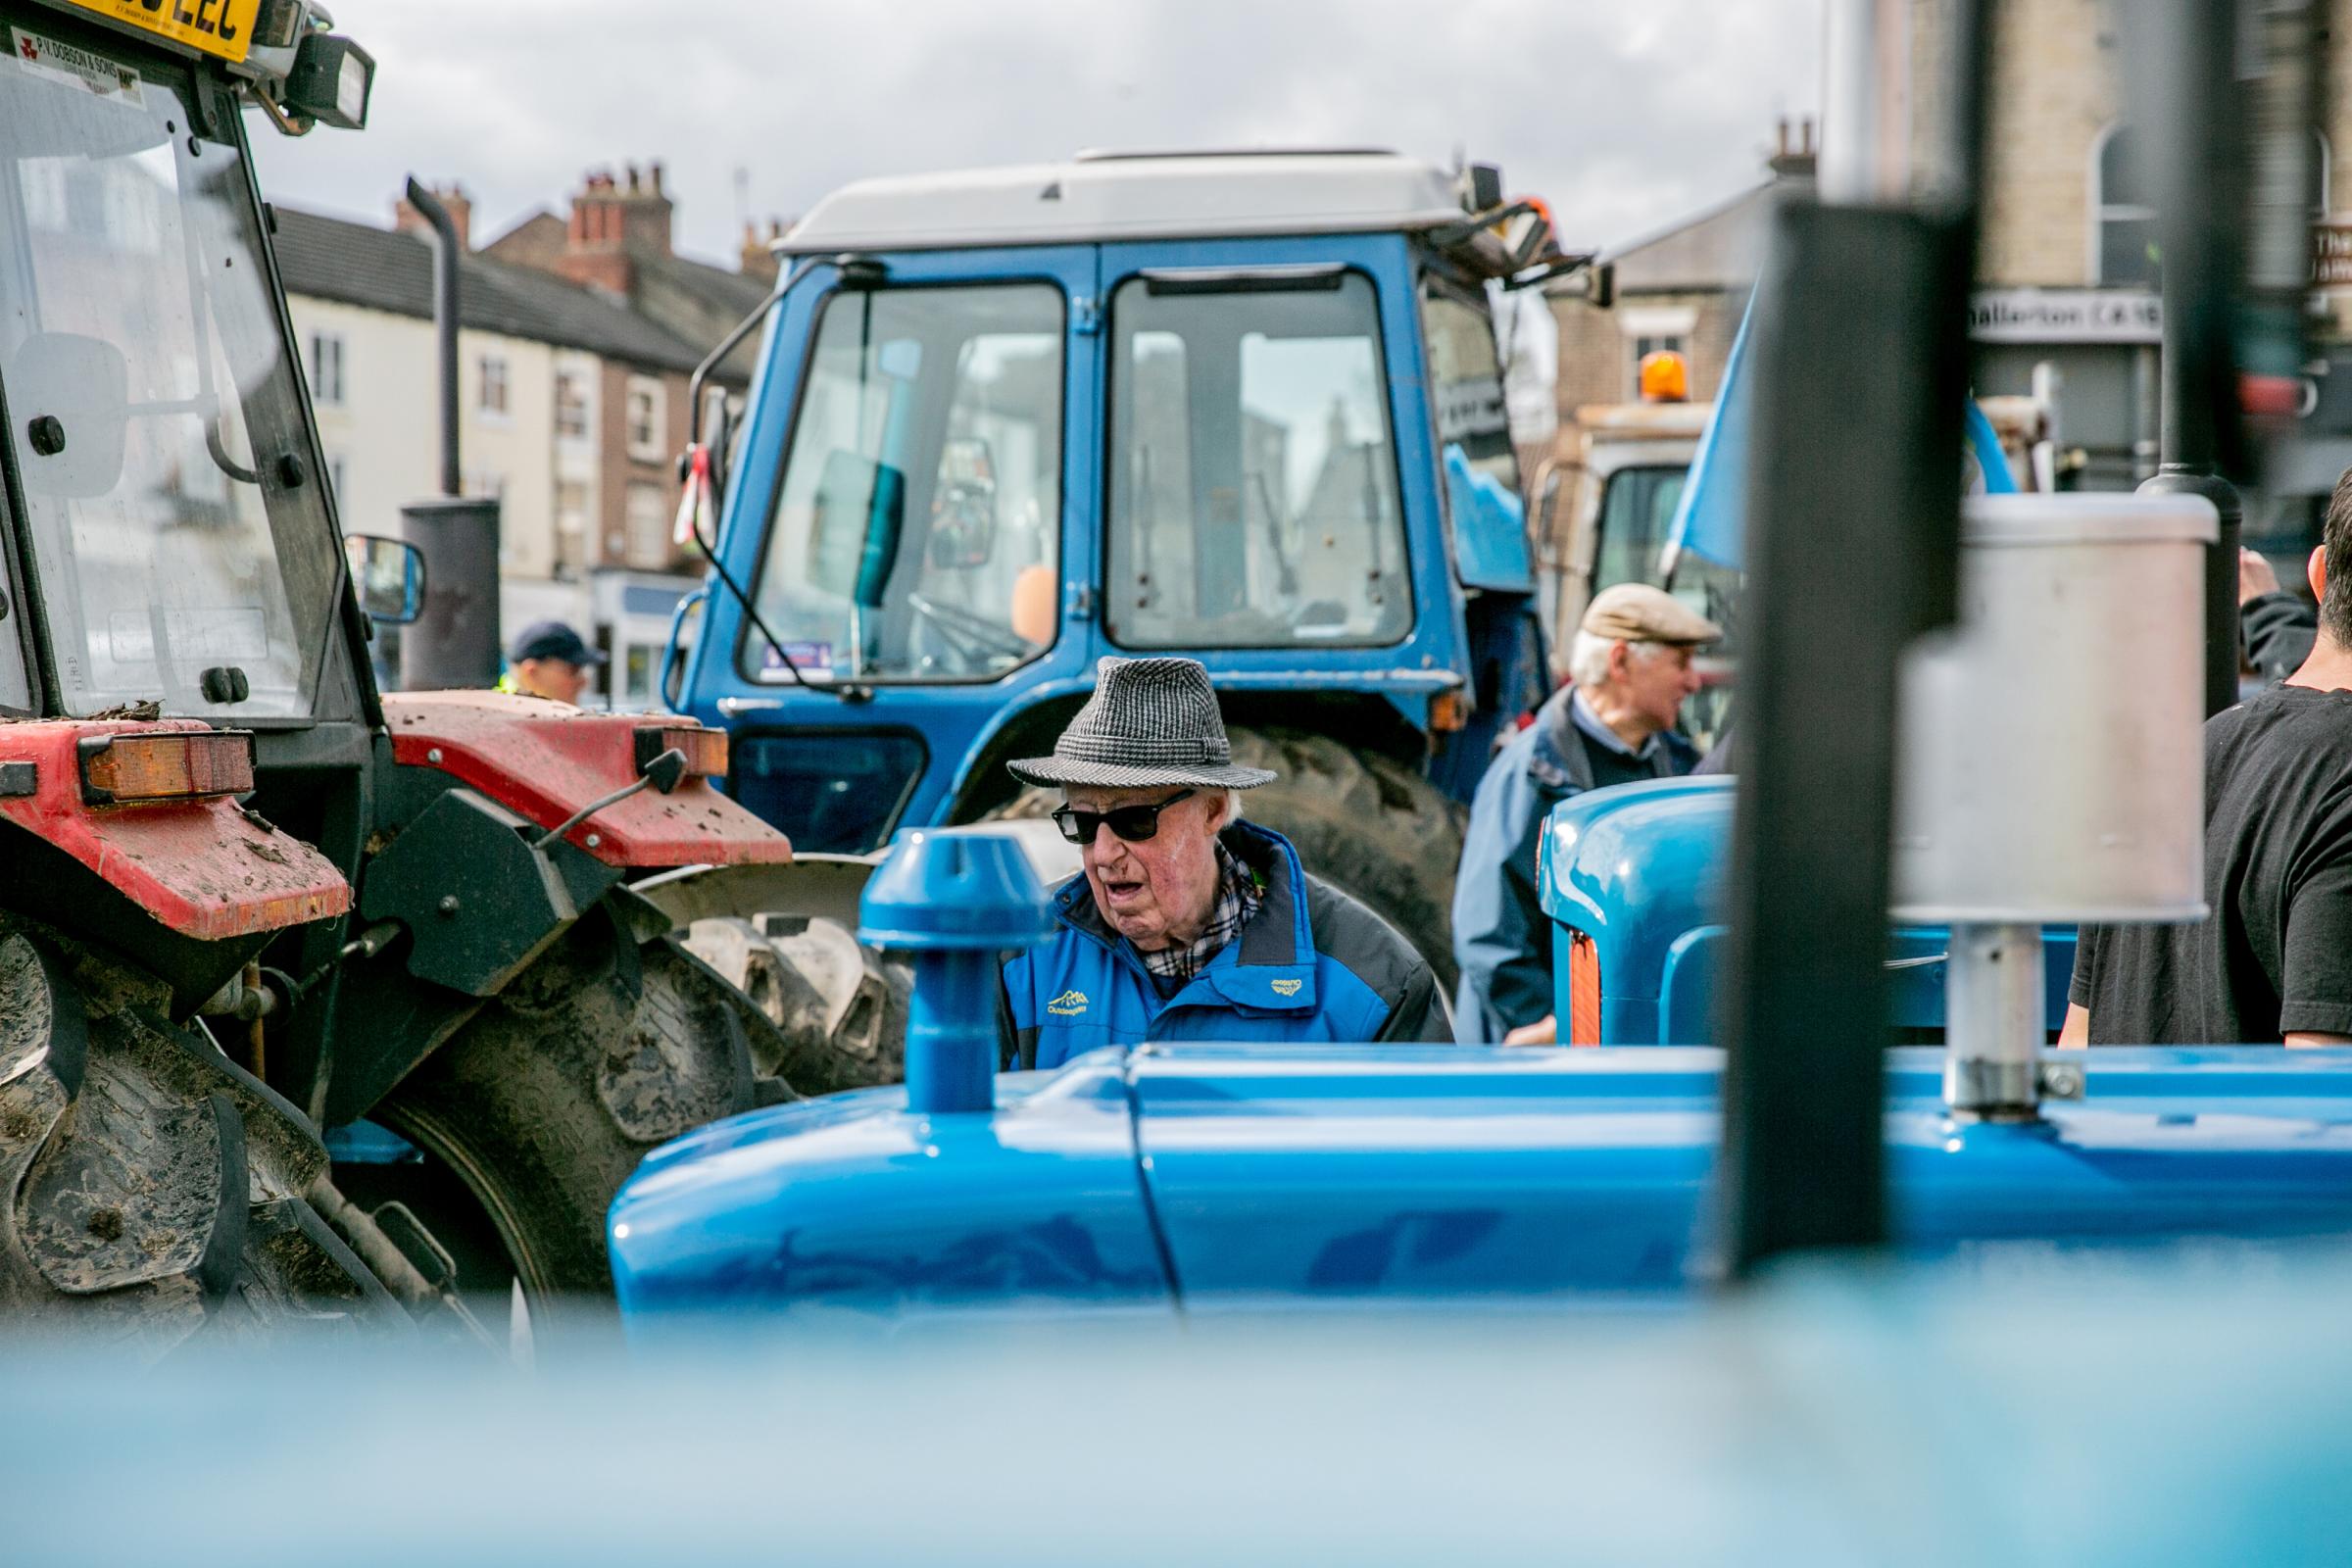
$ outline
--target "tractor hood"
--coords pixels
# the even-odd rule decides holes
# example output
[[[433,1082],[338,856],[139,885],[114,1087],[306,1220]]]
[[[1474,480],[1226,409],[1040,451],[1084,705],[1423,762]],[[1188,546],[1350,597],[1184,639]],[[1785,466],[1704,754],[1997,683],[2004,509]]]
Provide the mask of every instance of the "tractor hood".
[[[1221,1310],[1269,1304],[1566,1299],[1679,1294],[1690,1275],[1721,1119],[1714,1051],[1237,1046],[1104,1049],[1052,1075],[1000,1078],[997,1109],[968,1115],[908,1116],[900,1089],[869,1091],[762,1111],[709,1127],[651,1155],[612,1207],[610,1243],[621,1303],[641,1331],[658,1314],[848,1307],[888,1317],[929,1308]],[[1940,1053],[1903,1050],[1889,1056],[1886,1143],[1897,1242],[1911,1255],[2114,1249],[2221,1237],[2256,1250],[2352,1229],[2352,1053],[2241,1050],[2100,1051],[2086,1064],[2086,1093],[2033,1126],[1953,1123],[1940,1104]]]

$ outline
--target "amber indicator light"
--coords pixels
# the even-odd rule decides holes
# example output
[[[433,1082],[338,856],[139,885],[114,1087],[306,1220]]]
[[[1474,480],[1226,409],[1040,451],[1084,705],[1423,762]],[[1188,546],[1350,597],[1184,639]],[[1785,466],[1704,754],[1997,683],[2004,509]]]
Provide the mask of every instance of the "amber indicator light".
[[[1570,957],[1570,1014],[1567,1044],[1578,1047],[1592,1047],[1600,1045],[1601,1023],[1601,979],[1596,948],[1592,937],[1581,931],[1572,931]]]
[[[729,762],[728,733],[723,730],[690,726],[648,726],[634,730],[634,765],[639,772],[662,752],[674,749],[686,755],[688,774],[720,779],[727,775]]]
[[[186,800],[246,793],[254,787],[253,736],[244,730],[95,736],[78,743],[84,801],[97,806]]]

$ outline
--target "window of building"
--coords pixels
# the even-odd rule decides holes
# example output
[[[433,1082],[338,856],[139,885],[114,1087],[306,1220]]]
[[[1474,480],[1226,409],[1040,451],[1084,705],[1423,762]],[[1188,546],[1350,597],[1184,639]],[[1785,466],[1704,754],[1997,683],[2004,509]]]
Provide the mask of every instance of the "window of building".
[[[465,498],[502,500],[507,480],[503,472],[491,470],[468,470],[461,474],[461,490]]]
[[[587,565],[588,487],[580,481],[563,480],[555,486],[555,563],[558,576],[573,576]]]
[[[341,454],[329,454],[326,459],[329,492],[340,507],[346,495],[346,460]]]
[[[671,514],[664,488],[653,483],[636,480],[627,486],[624,513],[627,560],[629,564],[642,567],[659,567],[666,563],[669,553]]]
[[[2136,137],[2132,127],[2118,124],[2109,126],[2094,148],[2090,194],[2093,217],[2090,259],[2095,283],[2110,286],[2157,286],[2160,280],[2159,239],[2153,190],[2137,158]],[[2328,212],[2330,147],[2325,135],[2315,130],[2310,154],[2301,172],[2312,218],[2325,221]]]
[[[585,438],[589,431],[590,415],[585,377],[574,371],[558,371],[555,385],[555,419],[557,435],[566,438]]]
[[[496,355],[482,355],[479,360],[477,408],[482,414],[504,416],[509,411],[509,368],[505,357]]]
[[[664,389],[660,381],[650,377],[631,376],[625,386],[625,431],[629,456],[642,461],[659,461],[664,456],[665,415]]]
[[[341,334],[321,331],[312,334],[310,341],[310,368],[312,392],[315,403],[323,406],[341,406],[345,400],[345,340]]]

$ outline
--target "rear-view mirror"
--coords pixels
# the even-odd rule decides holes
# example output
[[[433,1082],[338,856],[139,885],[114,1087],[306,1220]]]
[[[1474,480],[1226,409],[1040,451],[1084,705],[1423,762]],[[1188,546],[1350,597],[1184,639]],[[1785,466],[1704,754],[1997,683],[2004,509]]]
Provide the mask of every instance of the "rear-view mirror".
[[[992,558],[998,530],[998,490],[992,452],[986,439],[962,436],[945,442],[926,547],[927,564],[935,569],[969,568],[983,565]]]
[[[110,494],[122,480],[128,415],[126,360],[120,349],[106,340],[68,333],[39,332],[29,335],[7,361],[6,389],[24,486],[31,494],[88,500]]]
[[[905,516],[906,483],[902,470],[845,448],[827,453],[813,504],[808,543],[808,581],[817,588],[869,609],[880,608],[896,559]]]
[[[419,618],[426,585],[423,555],[408,542],[378,536],[356,534],[345,537],[344,544],[353,582],[363,612],[376,621],[404,625]]]

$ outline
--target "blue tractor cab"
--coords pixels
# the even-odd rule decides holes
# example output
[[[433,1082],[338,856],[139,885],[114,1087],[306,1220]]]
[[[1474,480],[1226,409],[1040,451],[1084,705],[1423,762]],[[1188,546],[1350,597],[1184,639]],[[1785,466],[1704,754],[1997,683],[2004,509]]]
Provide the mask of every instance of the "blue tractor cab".
[[[779,244],[790,270],[771,305],[745,418],[722,473],[713,567],[677,706],[732,732],[731,791],[808,853],[868,855],[901,830],[1038,811],[1002,764],[1049,750],[1106,656],[1185,655],[1204,662],[1223,696],[1238,761],[1276,768],[1282,781],[1252,795],[1251,816],[1293,839],[1309,866],[1384,913],[1450,977],[1447,920],[1460,815],[1498,731],[1544,693],[1536,590],[1487,289],[1573,270],[1532,204],[1503,205],[1491,169],[1458,176],[1390,153],[1079,158],[1067,164],[858,182],[824,199]]]

